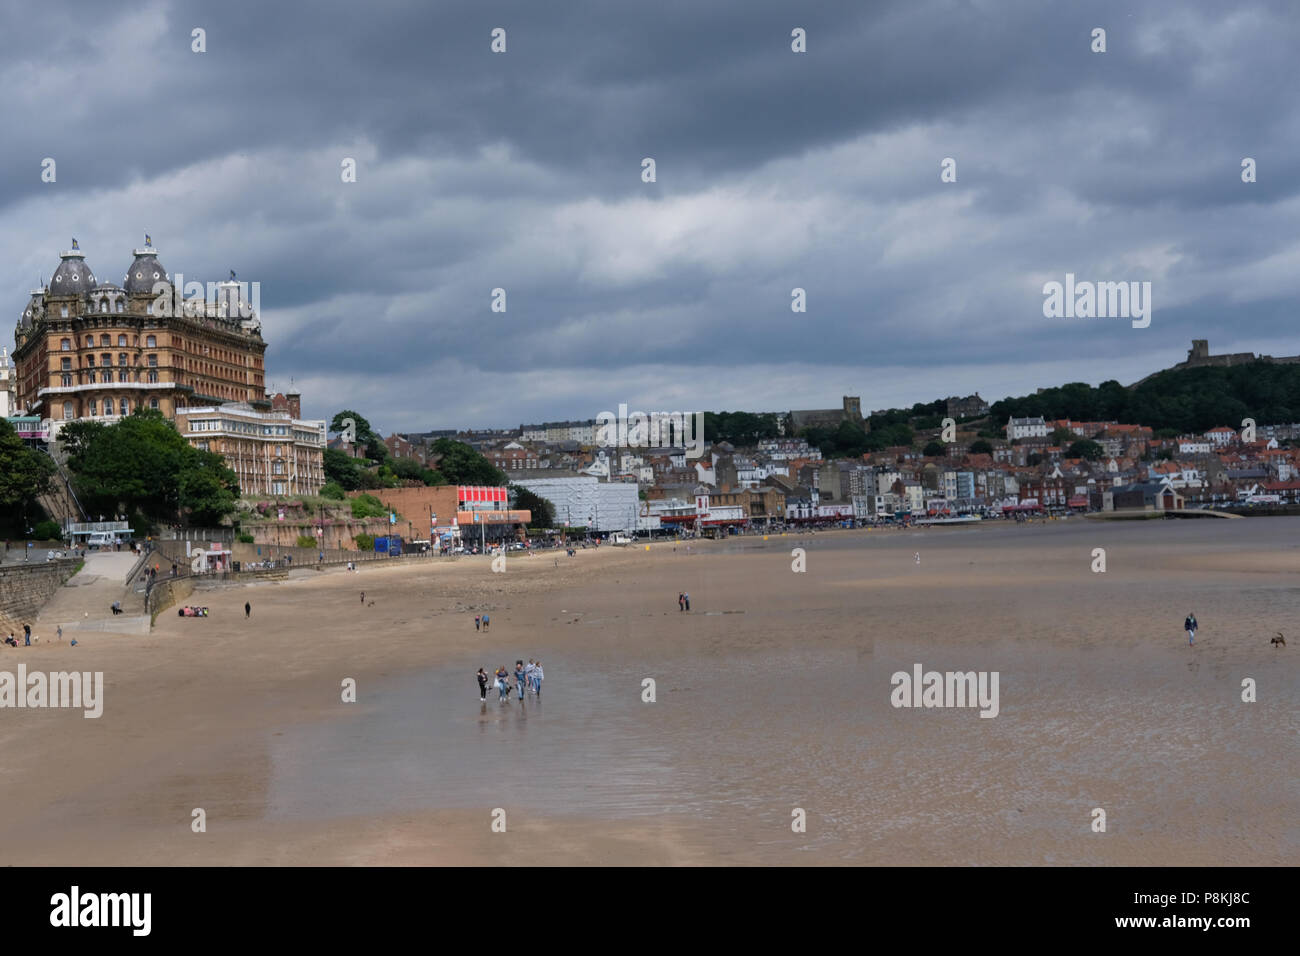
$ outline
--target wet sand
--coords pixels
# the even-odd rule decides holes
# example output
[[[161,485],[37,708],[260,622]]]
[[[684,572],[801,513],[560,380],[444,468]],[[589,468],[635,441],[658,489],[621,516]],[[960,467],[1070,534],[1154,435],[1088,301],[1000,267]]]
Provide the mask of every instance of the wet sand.
[[[104,671],[105,716],[89,721],[78,711],[0,710],[0,864],[643,864],[768,863],[830,864],[1277,865],[1300,863],[1300,627],[1300,526],[1291,519],[991,526],[785,536],[581,552],[575,557],[510,557],[501,575],[483,558],[349,573],[299,571],[291,581],[198,592],[190,600],[212,608],[206,620],[161,615],[151,636],[78,634],[81,644],[3,650],[0,669]],[[975,709],[894,709],[889,675],[918,663],[928,669],[1000,672],[1000,715],[984,720]],[[546,663],[543,701],[480,704],[473,671],[536,656]],[[1190,609],[1202,625],[1190,649],[1180,623]],[[791,572],[791,548],[807,550],[807,573]],[[1091,572],[1093,548],[1107,549],[1107,573]],[[357,680],[357,703],[341,702],[343,679]],[[206,811],[207,833],[191,832],[192,809]],[[1258,702],[1240,701],[1245,677],[1256,680]],[[1107,811],[1107,832],[1090,830],[1095,807]],[[793,809],[806,811],[807,832],[791,832]],[[472,617],[487,610],[491,632],[475,633]],[[495,808],[505,811],[507,834],[491,831]],[[642,702],[644,679],[655,680],[656,702]],[[1280,629],[1292,646],[1278,651],[1267,642]],[[690,591],[692,612],[677,611],[678,591]]]

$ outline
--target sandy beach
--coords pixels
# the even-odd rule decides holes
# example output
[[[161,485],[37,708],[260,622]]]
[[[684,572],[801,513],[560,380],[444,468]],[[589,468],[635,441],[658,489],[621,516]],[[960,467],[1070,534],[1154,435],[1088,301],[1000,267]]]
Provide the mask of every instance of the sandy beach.
[[[503,574],[482,557],[348,571],[295,571],[289,581],[197,591],[189,601],[212,609],[205,620],[161,614],[151,635],[80,633],[78,646],[50,642],[0,653],[0,669],[103,671],[104,716],[91,720],[76,710],[0,710],[0,864],[806,864],[1293,865],[1300,861],[1300,627],[1300,540],[1293,519],[1016,526],[753,536],[722,541],[509,558]],[[1000,712],[891,707],[891,674],[921,664],[927,669],[999,672]],[[480,702],[473,671],[539,656],[547,669],[542,701]],[[1188,647],[1180,624],[1189,610],[1201,621],[1196,647]],[[1107,549],[1107,572],[1090,571],[1096,547]],[[792,572],[792,548],[806,550],[807,572]],[[1107,831],[1092,832],[1093,809],[1106,810]],[[344,679],[356,680],[356,703],[341,700]],[[191,831],[194,809],[206,812],[206,833]],[[795,808],[806,812],[807,832],[791,831]],[[505,811],[507,833],[492,832],[494,809]],[[1244,678],[1255,681],[1257,701],[1241,701]],[[475,632],[473,617],[490,613],[490,633]],[[655,702],[641,699],[646,678],[655,681]],[[1290,648],[1270,647],[1274,632],[1286,632]],[[677,609],[681,590],[691,593],[691,613]]]

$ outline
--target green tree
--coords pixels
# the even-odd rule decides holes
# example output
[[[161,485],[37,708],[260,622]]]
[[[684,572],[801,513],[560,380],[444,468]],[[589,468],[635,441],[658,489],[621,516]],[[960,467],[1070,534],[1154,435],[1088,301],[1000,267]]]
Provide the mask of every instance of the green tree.
[[[704,434],[710,442],[726,441],[735,446],[755,446],[759,440],[778,437],[780,433],[776,413],[730,412],[704,412]]]
[[[446,438],[436,440],[432,447],[433,453],[438,456],[437,471],[449,484],[464,485],[502,486],[507,483],[505,474],[469,445]]]
[[[179,493],[182,516],[187,517],[190,523],[199,526],[216,527],[234,510],[234,503],[239,495],[238,479],[219,454],[190,448],[193,454],[185,456],[179,478]]]
[[[939,457],[944,455],[946,450],[944,445],[937,441],[932,440],[925,445],[923,449],[923,455],[926,457]]]
[[[1090,461],[1095,461],[1101,458],[1104,453],[1103,447],[1097,442],[1086,439],[1081,439],[1072,443],[1066,451],[1066,457],[1075,458],[1083,458]]]
[[[994,449],[991,443],[987,440],[981,438],[971,444],[970,449],[970,454],[986,454],[991,455]]]
[[[397,478],[404,480],[416,480],[427,486],[434,486],[447,483],[441,474],[421,464],[418,460],[411,458],[395,458],[389,460],[388,467]]]
[[[337,483],[332,481],[327,483],[320,489],[320,496],[326,498],[337,500],[346,500],[346,491]]]
[[[362,485],[360,474],[361,470],[355,460],[342,451],[326,448],[323,453],[323,462],[324,472],[327,482],[333,483],[346,491],[359,489]]]
[[[29,448],[5,419],[0,418],[0,506],[6,513],[25,512],[34,502],[36,498],[45,493],[56,470],[54,463],[47,455]],[[14,528],[19,533],[25,533],[26,528]],[[21,520],[14,520],[13,525],[21,524]]]
[[[189,520],[200,525],[216,525],[228,515],[238,494],[237,478],[218,454],[197,450],[157,410],[141,409],[112,425],[78,429],[72,432],[68,464],[83,505],[92,513],[138,512],[146,524]]]
[[[531,514],[530,526],[538,528],[551,528],[555,526],[554,507],[550,501],[520,485],[509,485],[510,494],[514,503],[512,507],[519,510],[529,510]]]
[[[380,437],[373,429],[368,420],[353,410],[346,409],[336,413],[330,423],[329,430],[334,433],[342,434],[350,430],[353,436],[353,443],[364,446],[375,440],[381,441]]]

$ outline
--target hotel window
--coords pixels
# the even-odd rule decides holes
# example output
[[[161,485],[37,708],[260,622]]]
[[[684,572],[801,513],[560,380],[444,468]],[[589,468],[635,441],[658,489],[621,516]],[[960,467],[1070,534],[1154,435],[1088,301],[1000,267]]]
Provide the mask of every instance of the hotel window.
[[[91,399],[88,404],[88,414],[92,417],[97,416],[97,400]]]
[[[116,304],[116,310],[119,314],[124,311],[124,303],[119,300]]]
[[[61,361],[61,369],[65,371],[69,371],[72,367],[71,362],[71,358],[63,358]]]
[[[159,409],[159,399],[155,397],[150,399],[150,408],[155,410]]]
[[[158,375],[157,371],[152,369],[147,372],[147,377],[146,381],[150,383],[158,383]]]
[[[148,356],[147,363],[149,367],[158,367],[158,360],[156,354],[152,354]]]
[[[156,348],[156,337],[153,335],[147,335],[146,338],[146,348]]]
[[[147,314],[153,315],[152,314],[152,308],[153,304],[151,301],[147,306],[146,310]]]
[[[61,351],[71,351],[71,343],[70,339],[65,338],[61,340]]]
[[[122,399],[119,406],[121,415],[125,416],[129,415],[129,401],[126,399]]]
[[[118,382],[125,383],[129,381],[128,376],[128,372],[124,369],[120,369],[118,375]]]
[[[118,358],[118,365],[122,367],[127,365],[127,353],[119,353]]]
[[[197,446],[198,450],[205,451],[209,451],[209,443],[206,441],[198,441]]]
[[[90,368],[95,368],[95,359],[94,355],[88,355],[86,359],[87,367]]]
[[[102,300],[100,303],[100,313],[108,313],[108,304],[106,300]]]
[[[112,358],[111,354],[106,353],[101,355],[101,364],[106,367],[110,367],[112,364]]]
[[[73,406],[73,402],[63,402],[63,416],[65,420],[70,420],[74,417]]]
[[[123,334],[119,334],[117,339],[117,343],[118,347],[126,347],[127,343],[126,336]]]
[[[92,384],[96,382],[96,372],[92,370],[88,372],[87,378],[88,382]]]
[[[93,348],[95,344],[93,335],[91,335],[86,337],[86,346],[89,348]]]
[[[68,318],[68,306],[61,306],[61,317]]]
[[[65,387],[69,387],[73,385],[72,379],[72,375],[67,373],[62,374],[62,385]]]
[[[284,475],[284,463],[280,461],[273,462],[273,474],[278,475]]]
[[[109,347],[111,343],[109,335],[101,335],[101,341],[100,343],[101,347]]]

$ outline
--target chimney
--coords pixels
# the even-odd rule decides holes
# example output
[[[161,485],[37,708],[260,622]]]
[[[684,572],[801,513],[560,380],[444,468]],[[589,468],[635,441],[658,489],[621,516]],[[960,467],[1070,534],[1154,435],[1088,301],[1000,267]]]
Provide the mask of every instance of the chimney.
[[[301,410],[301,394],[297,392],[288,392],[285,396],[290,414],[294,419],[301,419],[302,415]]]

